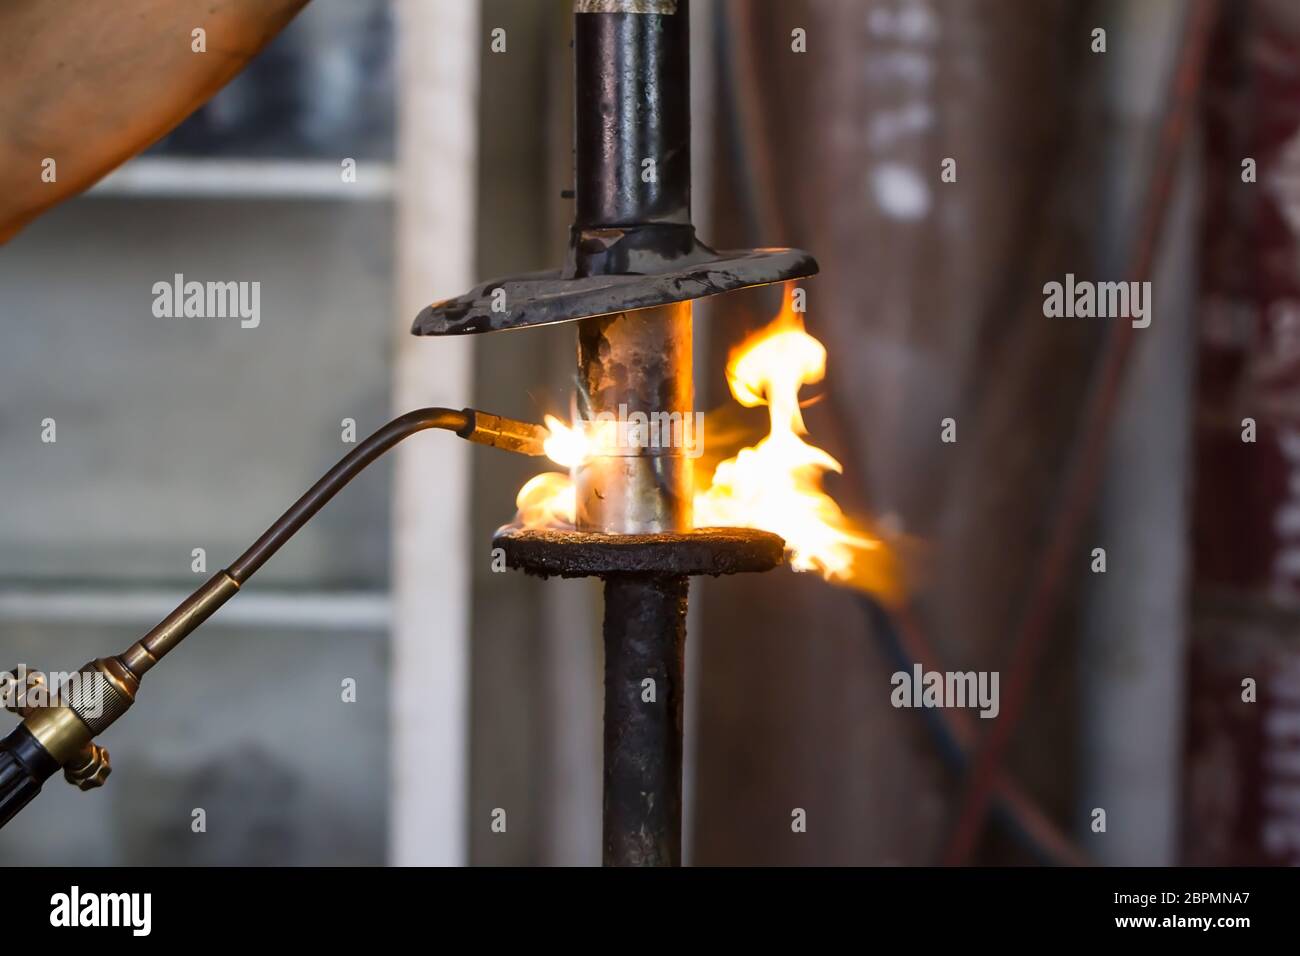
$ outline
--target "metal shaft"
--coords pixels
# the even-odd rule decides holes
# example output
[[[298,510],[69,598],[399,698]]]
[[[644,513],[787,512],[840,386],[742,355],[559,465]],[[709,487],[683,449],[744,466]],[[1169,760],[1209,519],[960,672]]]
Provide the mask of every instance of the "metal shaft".
[[[678,866],[681,862],[682,773],[684,670],[688,578],[617,574],[606,579],[604,631],[605,663],[603,861],[605,866]]]
[[[575,0],[575,206],[573,266],[577,271],[634,272],[638,251],[672,255],[675,243],[691,241],[690,209],[689,18],[686,0]],[[671,433],[692,415],[691,304],[685,302],[585,319],[580,323],[578,348],[580,416],[600,448],[577,474],[577,529],[624,534],[684,531],[692,527],[690,461]]]
[[[687,0],[575,0],[575,217],[567,271],[573,276],[643,272],[643,261],[671,260],[690,251],[695,240],[690,218],[689,38]],[[577,530],[623,535],[680,532],[692,529],[692,460],[684,438],[694,424],[690,302],[587,318],[580,323],[578,339],[579,417],[595,447],[576,474]],[[631,574],[608,576],[605,587],[604,864],[679,866],[681,854],[682,694],[687,577]]]
[[[699,439],[693,412],[691,303],[687,302],[584,320],[579,327],[578,353],[581,421],[598,449],[577,472],[577,527],[581,530],[624,534],[677,532],[692,527],[692,460],[689,444]]]
[[[574,49],[576,92],[575,134],[576,144],[576,228],[634,226],[662,223],[690,225],[690,158],[688,9],[686,0],[576,0]]]

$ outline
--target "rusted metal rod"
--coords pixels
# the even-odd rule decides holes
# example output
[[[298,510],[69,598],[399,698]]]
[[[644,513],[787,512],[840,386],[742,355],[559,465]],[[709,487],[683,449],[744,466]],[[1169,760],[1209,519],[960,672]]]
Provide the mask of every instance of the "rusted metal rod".
[[[683,576],[610,575],[604,589],[605,705],[604,734],[603,863],[607,866],[679,866],[681,861],[682,776],[684,665],[688,579]]]

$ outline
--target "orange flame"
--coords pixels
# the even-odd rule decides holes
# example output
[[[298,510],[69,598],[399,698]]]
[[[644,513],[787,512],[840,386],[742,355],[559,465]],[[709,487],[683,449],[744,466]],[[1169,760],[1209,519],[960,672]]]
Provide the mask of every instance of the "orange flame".
[[[731,394],[743,407],[767,406],[770,431],[763,439],[716,465],[709,488],[696,492],[694,503],[696,527],[746,527],[771,531],[785,539],[789,563],[797,571],[817,571],[828,580],[855,586],[890,597],[897,589],[892,557],[881,541],[853,523],[821,485],[826,472],[843,472],[838,460],[808,441],[799,399],[801,387],[824,380],[827,355],[824,346],[808,332],[793,307],[793,290],[790,286],[778,316],[731,353],[726,372]],[[516,523],[524,527],[572,527],[576,502],[573,483],[567,475],[548,472],[529,481],[518,493]],[[553,416],[545,416],[551,434],[545,449],[554,462],[573,469],[592,451],[592,439]]]
[[[807,432],[798,400],[802,386],[822,381],[826,371],[826,349],[805,330],[788,290],[778,317],[731,353],[726,375],[733,398],[746,407],[768,406],[770,432],[764,439],[717,465],[710,487],[694,497],[696,526],[733,526],[759,528],[779,534],[785,541],[794,570],[816,570],[829,580],[851,579],[856,551],[876,549],[881,542],[854,527],[834,500],[821,488],[824,472],[842,472],[841,464],[825,451],[803,440]]]
[[[543,446],[548,457],[557,464],[571,469],[582,463],[591,452],[590,443],[582,430],[575,426],[570,426],[555,416],[547,414],[544,418],[544,423],[550,433]]]
[[[576,490],[569,475],[555,472],[545,472],[532,478],[521,487],[516,498],[517,513],[515,521],[519,526],[527,528],[542,528],[549,527],[572,528],[576,519]]]

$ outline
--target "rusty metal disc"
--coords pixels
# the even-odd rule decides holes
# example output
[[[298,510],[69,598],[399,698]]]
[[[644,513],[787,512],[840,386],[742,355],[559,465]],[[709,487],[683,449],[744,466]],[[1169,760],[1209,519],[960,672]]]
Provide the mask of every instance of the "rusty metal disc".
[[[682,533],[630,535],[551,530],[505,530],[495,535],[494,545],[504,550],[507,567],[542,576],[575,577],[626,575],[672,576],[711,575],[769,571],[783,563],[784,540],[771,532],[739,528],[705,528]]]
[[[550,324],[685,301],[817,274],[818,266],[811,254],[797,249],[771,248],[685,256],[678,260],[663,260],[663,271],[628,274],[599,274],[567,279],[561,270],[533,273],[487,281],[461,296],[430,305],[420,312],[412,327],[412,334],[423,336],[472,334]]]

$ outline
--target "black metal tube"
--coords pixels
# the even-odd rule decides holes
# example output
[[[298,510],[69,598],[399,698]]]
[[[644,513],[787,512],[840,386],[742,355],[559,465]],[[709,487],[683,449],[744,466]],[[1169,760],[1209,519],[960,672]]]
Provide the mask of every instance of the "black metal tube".
[[[678,866],[681,862],[681,845],[684,666],[688,580],[685,576],[612,575],[606,579],[604,630],[605,660],[603,859],[605,866]]]
[[[574,45],[576,90],[575,135],[576,163],[575,227],[579,229],[661,223],[690,224],[689,32],[687,0],[576,0]]]

